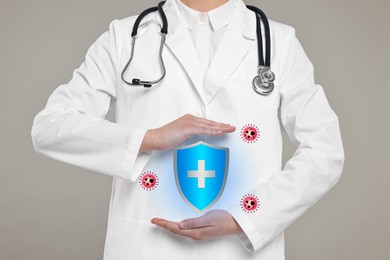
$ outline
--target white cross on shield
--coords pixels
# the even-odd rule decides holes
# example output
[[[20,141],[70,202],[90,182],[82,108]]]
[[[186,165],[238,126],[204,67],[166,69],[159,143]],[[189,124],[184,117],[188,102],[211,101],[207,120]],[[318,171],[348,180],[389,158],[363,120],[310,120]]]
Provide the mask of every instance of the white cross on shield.
[[[179,147],[175,150],[174,162],[175,176],[177,187],[182,197],[190,206],[199,211],[205,210],[211,207],[220,197],[224,189],[227,178],[229,159],[229,149],[224,147],[218,147],[201,141],[190,145]]]

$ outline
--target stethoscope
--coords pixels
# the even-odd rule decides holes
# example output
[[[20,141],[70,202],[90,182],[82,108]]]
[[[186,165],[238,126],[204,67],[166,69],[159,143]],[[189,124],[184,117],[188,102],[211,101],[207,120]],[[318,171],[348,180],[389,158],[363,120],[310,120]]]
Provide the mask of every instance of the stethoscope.
[[[165,77],[166,71],[164,62],[162,56],[162,52],[168,30],[168,24],[167,19],[162,7],[166,1],[162,1],[155,7],[148,8],[139,15],[134,24],[131,35],[132,39],[131,48],[131,54],[129,59],[121,74],[122,80],[127,84],[133,86],[142,86],[149,88],[154,84],[158,83]],[[133,58],[138,28],[143,18],[150,13],[158,11],[162,21],[161,36],[161,40],[159,52],[160,65],[163,72],[160,78],[149,81],[133,78],[131,82],[126,81],[124,75],[130,64]],[[270,67],[271,46],[269,22],[263,11],[256,7],[248,5],[246,7],[256,13],[256,29],[257,35],[258,57],[259,64],[258,75],[254,77],[252,84],[255,92],[262,95],[267,95],[273,92],[275,76]],[[265,60],[263,54],[262,33],[261,28],[261,21],[263,22],[265,33]]]

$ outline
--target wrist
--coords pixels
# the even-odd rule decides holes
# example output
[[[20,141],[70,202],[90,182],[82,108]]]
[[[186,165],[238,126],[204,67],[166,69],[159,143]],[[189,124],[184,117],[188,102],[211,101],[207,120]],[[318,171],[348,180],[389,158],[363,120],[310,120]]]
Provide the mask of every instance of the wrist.
[[[140,149],[140,153],[146,152],[154,150],[158,150],[158,144],[157,146],[155,135],[156,129],[151,129],[147,130],[144,136]]]

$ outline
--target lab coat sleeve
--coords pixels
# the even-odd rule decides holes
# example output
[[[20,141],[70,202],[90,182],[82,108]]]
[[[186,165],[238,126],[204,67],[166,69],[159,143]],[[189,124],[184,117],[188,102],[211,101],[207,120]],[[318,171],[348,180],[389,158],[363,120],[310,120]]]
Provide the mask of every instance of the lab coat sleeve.
[[[286,37],[286,52],[282,53],[285,58],[281,75],[280,100],[280,120],[290,139],[297,147],[295,154],[286,164],[283,170],[275,172],[270,179],[258,185],[248,192],[257,195],[260,204],[258,210],[253,213],[245,213],[238,203],[228,210],[242,228],[244,232],[238,236],[240,241],[250,252],[254,253],[281,234],[287,227],[317,201],[330,189],[337,183],[342,171],[344,160],[344,154],[337,116],[330,107],[321,86],[314,84],[314,78],[313,67],[295,36],[295,31],[291,28]]]
[[[104,119],[112,101],[116,99],[116,88],[120,74],[118,65],[121,51],[121,43],[123,35],[119,32],[121,28],[121,21],[116,20],[111,23],[108,31],[100,36],[87,52],[85,60],[79,68],[74,71],[73,76],[68,84],[60,85],[51,95],[44,109],[35,116],[31,132],[33,144],[36,151],[52,158],[97,172],[135,181],[149,159],[150,153],[139,153],[140,146],[147,129],[111,122]]]

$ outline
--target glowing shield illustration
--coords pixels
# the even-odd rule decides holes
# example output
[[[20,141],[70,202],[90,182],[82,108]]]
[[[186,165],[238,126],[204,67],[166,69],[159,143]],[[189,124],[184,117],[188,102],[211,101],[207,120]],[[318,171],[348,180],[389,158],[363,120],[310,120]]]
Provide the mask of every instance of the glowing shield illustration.
[[[175,177],[178,190],[186,202],[198,211],[202,211],[207,209],[213,205],[220,197],[224,189],[227,178],[229,159],[229,149],[224,147],[218,147],[201,141],[190,145],[176,148],[174,161]]]

